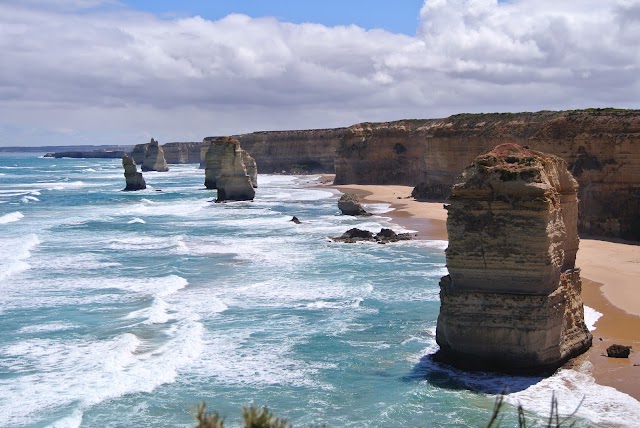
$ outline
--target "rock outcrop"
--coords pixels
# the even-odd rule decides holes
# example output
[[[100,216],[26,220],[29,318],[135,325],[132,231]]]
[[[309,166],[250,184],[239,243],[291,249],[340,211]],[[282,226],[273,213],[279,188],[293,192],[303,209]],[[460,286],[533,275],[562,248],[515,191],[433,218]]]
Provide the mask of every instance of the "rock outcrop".
[[[347,230],[342,236],[330,238],[334,241],[347,243],[366,242],[374,242],[382,244],[414,239],[411,234],[405,233],[398,234],[391,229],[383,228],[376,234],[366,230],[355,228]]]
[[[168,165],[165,159],[163,149],[159,145],[157,141],[152,138],[150,142],[145,147],[144,152],[145,152],[143,161],[140,169],[144,172],[148,171],[152,171],[165,172],[169,170]]]
[[[359,216],[363,216],[370,215],[366,211],[362,206],[359,200],[358,196],[352,193],[344,193],[340,198],[338,202],[338,207],[343,215]]]
[[[218,194],[217,201],[236,200],[253,200],[255,193],[251,178],[248,174],[242,159],[248,155],[243,155],[243,151],[238,140],[230,137],[217,137],[215,138],[206,138],[202,145],[208,147],[205,156],[205,186],[209,189],[218,189]]]
[[[255,160],[247,151],[242,149],[241,152],[242,157],[242,161],[245,166],[248,175],[249,175],[251,183],[254,188],[258,188],[257,177],[257,164]]]
[[[124,174],[126,183],[126,187],[122,190],[127,191],[133,191],[142,190],[146,188],[146,184],[144,179],[142,173],[138,172],[135,160],[130,157],[126,155],[122,157],[122,162],[124,169]]]
[[[447,196],[456,178],[477,155],[505,142],[512,142],[561,157],[579,184],[579,230],[586,233],[640,240],[640,110],[590,109],[577,111],[489,114],[459,114],[445,119],[409,120],[388,123],[362,124],[350,126],[341,140],[336,155],[336,184],[394,184],[417,185],[422,183],[418,197],[439,199]]]
[[[134,160],[137,164],[142,165],[146,155],[146,152],[148,143],[145,143],[141,144],[136,144],[130,154],[130,155]]]
[[[436,334],[442,358],[456,364],[467,361],[494,369],[526,369],[555,367],[590,348],[592,337],[584,322],[580,275],[575,263],[579,240],[577,234],[577,185],[562,158],[523,148],[514,144],[503,144],[475,159],[452,188],[447,223],[450,244],[445,252],[449,274],[441,279],[441,305]]]
[[[631,346],[627,346],[616,344],[610,346],[606,349],[607,357],[614,358],[629,358],[630,353],[632,348]]]
[[[240,141],[243,148],[249,152],[260,166],[261,173],[279,173],[302,174],[333,173],[335,153],[338,146],[340,137],[344,134],[347,128],[337,128],[333,129],[325,129],[303,130],[256,132],[233,136]]]

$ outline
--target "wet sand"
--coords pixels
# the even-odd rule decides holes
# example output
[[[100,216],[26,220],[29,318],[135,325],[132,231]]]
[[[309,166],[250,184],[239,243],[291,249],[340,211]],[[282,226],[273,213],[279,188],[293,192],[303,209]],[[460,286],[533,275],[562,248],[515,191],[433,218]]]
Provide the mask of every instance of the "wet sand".
[[[595,325],[593,347],[579,359],[587,359],[592,365],[591,371],[597,383],[613,387],[640,401],[640,245],[621,241],[615,242],[598,239],[582,238],[576,264],[582,271],[584,304],[603,314]],[[371,203],[389,203],[394,210],[384,215],[391,216],[396,223],[408,229],[416,230],[418,239],[447,239],[446,226],[446,211],[443,207],[444,202],[419,202],[410,197],[412,186],[386,185],[337,185],[332,187],[344,192],[356,193],[364,204]],[[629,359],[615,359],[606,357],[606,348],[615,343],[630,346],[634,349]],[[324,180],[327,185],[332,176],[325,176]]]

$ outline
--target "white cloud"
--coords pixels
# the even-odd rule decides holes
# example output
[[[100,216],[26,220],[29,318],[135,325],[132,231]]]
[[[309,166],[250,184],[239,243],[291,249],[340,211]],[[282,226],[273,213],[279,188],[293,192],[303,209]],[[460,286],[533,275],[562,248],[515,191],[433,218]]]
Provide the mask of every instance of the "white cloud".
[[[388,120],[406,117],[439,117],[458,112],[535,110],[603,106],[636,107],[640,92],[640,49],[640,1],[636,0],[514,0],[506,4],[491,0],[427,0],[420,12],[421,20],[415,37],[356,27],[327,27],[317,24],[287,24],[272,18],[253,19],[243,15],[230,15],[216,22],[200,18],[166,19],[121,8],[93,8],[109,3],[99,0],[30,0],[19,5],[0,1],[0,123],[0,145],[44,143],[29,140],[28,133],[15,133],[16,128],[40,129],[43,136],[48,128],[55,143],[96,141],[134,143],[139,136],[151,133],[162,141],[192,139],[198,140],[207,135],[271,129],[342,126],[363,120]],[[63,128],[76,130],[71,136],[53,132]]]

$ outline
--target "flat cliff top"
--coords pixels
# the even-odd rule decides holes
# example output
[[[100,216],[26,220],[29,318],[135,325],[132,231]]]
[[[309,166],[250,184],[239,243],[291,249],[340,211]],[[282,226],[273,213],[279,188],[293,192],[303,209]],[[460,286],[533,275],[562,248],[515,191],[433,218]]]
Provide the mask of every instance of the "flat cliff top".
[[[513,143],[506,143],[500,145],[489,151],[477,157],[474,161],[474,166],[480,171],[487,174],[498,174],[502,181],[510,181],[518,178],[525,182],[530,182],[539,181],[540,177],[540,172],[544,169],[543,162],[548,159],[556,158],[555,156],[532,150]]]
[[[466,133],[470,132],[489,137],[512,132],[516,132],[531,136],[545,136],[549,138],[559,138],[572,136],[577,133],[613,132],[640,133],[640,110],[604,108],[576,110],[505,113],[462,113],[439,119],[408,119],[386,122],[365,122],[353,125],[348,129],[352,132],[363,129],[391,129],[398,128],[410,131],[423,131],[436,137],[441,136],[449,136],[453,133]]]

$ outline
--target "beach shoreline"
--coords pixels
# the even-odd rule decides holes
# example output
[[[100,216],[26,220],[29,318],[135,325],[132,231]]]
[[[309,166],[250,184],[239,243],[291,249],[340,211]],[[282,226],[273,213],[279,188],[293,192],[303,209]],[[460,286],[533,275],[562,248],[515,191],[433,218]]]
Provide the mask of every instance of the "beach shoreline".
[[[576,264],[580,268],[583,282],[582,295],[584,304],[602,314],[595,324],[593,346],[576,360],[590,363],[590,371],[597,384],[610,386],[640,401],[640,324],[640,293],[635,284],[640,275],[640,246],[634,243],[585,237],[581,239]],[[356,193],[363,204],[386,203],[393,209],[384,215],[391,217],[396,224],[416,232],[416,239],[447,240],[445,201],[421,202],[411,197],[412,187],[399,185],[330,185],[330,175],[321,178],[321,183],[342,192]],[[629,359],[615,359],[606,357],[606,348],[614,343],[632,346],[634,350]]]

